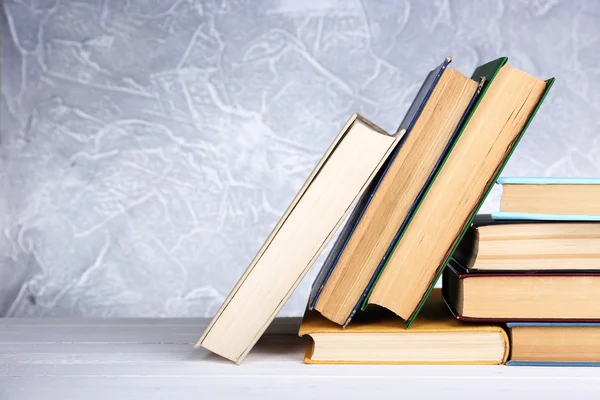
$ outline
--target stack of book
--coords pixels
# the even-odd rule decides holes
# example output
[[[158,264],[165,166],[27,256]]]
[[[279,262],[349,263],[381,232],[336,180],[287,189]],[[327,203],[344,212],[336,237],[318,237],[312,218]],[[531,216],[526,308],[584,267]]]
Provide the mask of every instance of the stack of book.
[[[600,180],[583,179],[531,178],[505,178],[498,181],[503,187],[500,210],[489,218],[482,217],[470,228],[453,257],[443,279],[444,297],[458,318],[465,321],[506,322],[511,341],[512,351],[508,364],[521,365],[548,365],[555,364],[586,365],[600,362],[600,208]]]
[[[396,133],[389,134],[361,116],[353,115],[324,155],[205,331],[198,344],[237,363],[241,362],[292,293],[342,223],[346,222],[314,283],[300,333],[312,337],[305,362],[373,363],[504,363],[509,353],[508,338],[502,326],[494,323],[470,323],[457,320],[443,302],[442,292],[433,289],[447,264],[458,267],[453,257],[464,235],[473,236],[473,219],[550,89],[554,79],[543,81],[509,65],[504,57],[478,67],[470,78],[449,67],[451,59],[447,58],[428,74]],[[461,313],[465,311],[464,294],[456,288],[454,305]]]

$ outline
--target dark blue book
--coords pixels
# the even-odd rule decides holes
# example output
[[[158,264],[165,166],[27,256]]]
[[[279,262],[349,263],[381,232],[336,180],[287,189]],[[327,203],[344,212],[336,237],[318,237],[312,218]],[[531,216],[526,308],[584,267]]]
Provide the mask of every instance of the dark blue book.
[[[401,141],[371,184],[350,216],[313,285],[309,301],[309,309],[315,309],[332,321],[345,326],[361,305],[394,246],[410,220],[411,216],[455,140],[460,127],[476,100],[483,82],[477,82],[447,67],[452,59],[448,58],[429,73],[397,131],[403,135]]]

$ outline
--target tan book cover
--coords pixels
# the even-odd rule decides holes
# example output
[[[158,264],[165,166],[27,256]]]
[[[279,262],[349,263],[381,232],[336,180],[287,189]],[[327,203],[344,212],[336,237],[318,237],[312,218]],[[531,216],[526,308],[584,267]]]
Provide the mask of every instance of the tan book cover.
[[[444,303],[440,289],[435,289],[410,329],[405,329],[405,321],[387,310],[376,308],[357,315],[351,324],[344,328],[323,317],[317,312],[306,310],[299,332],[300,336],[311,335],[304,361],[311,364],[503,364],[509,355],[509,343],[507,334],[500,325],[466,323],[456,319]],[[371,350],[365,359],[353,360],[344,356],[339,360],[314,359],[315,347],[323,343],[327,345],[333,344],[341,353],[352,347],[369,346],[378,341],[377,347],[388,356],[381,360],[369,359],[371,354],[375,359],[379,350]],[[496,355],[495,359],[477,359],[478,343],[489,344],[493,351],[486,351],[487,356]],[[469,360],[460,360],[460,353],[469,352]],[[355,352],[349,350],[348,356]],[[453,355],[459,356],[452,360]],[[399,340],[392,344],[395,338]]]
[[[361,116],[354,114],[328,149],[239,280],[203,334],[196,346],[205,348],[237,363],[241,362],[285,303],[375,176],[379,169],[398,143],[404,132],[391,135]]]

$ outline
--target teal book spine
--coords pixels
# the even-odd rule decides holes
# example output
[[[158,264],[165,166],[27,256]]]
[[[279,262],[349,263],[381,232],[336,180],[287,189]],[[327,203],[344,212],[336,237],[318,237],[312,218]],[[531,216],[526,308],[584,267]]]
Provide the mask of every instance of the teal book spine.
[[[600,221],[600,215],[555,214],[541,213],[507,212],[500,211],[491,213],[492,219],[498,221],[556,221],[577,222]],[[500,185],[600,185],[600,179],[596,178],[560,177],[501,177],[497,179],[496,183]]]
[[[569,222],[578,222],[600,221],[600,215],[555,214],[522,213],[520,212],[491,212],[491,218],[496,221],[546,221]]]
[[[520,361],[508,360],[505,365],[512,366],[529,366],[552,367],[600,367],[600,362],[586,361],[587,362],[575,361]],[[509,322],[506,324],[509,329],[516,327],[593,327],[600,327],[600,323],[588,322],[589,323],[583,322]]]
[[[504,185],[554,185],[600,185],[600,178],[588,178],[566,177],[499,177],[496,182],[497,184]]]
[[[600,367],[600,363],[594,362],[550,362],[528,361],[512,361],[510,360],[506,362],[506,366],[525,366],[532,367],[530,366],[545,367]]]

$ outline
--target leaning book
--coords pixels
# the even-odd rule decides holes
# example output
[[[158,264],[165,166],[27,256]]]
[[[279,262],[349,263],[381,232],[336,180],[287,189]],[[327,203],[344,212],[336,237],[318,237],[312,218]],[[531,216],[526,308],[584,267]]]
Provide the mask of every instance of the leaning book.
[[[353,115],[333,142],[268,237],[205,331],[196,346],[205,348],[237,363],[241,362],[279,311],[368,186],[386,159],[398,143],[403,132],[391,136],[361,116]]]

